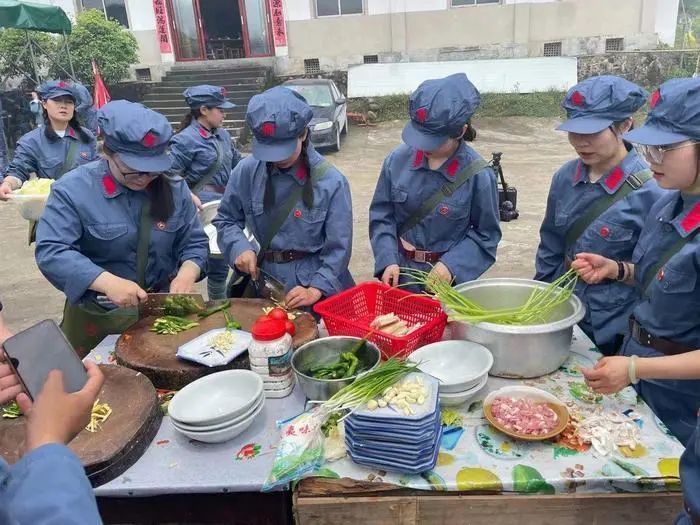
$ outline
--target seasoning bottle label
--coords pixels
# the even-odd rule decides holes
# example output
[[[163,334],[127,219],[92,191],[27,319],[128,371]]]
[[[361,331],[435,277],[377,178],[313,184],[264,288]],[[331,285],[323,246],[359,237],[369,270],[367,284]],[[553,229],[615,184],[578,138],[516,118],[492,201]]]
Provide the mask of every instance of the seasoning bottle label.
[[[291,362],[292,352],[290,348],[285,354],[278,356],[268,358],[269,376],[283,376],[288,374],[290,370],[291,366]]]

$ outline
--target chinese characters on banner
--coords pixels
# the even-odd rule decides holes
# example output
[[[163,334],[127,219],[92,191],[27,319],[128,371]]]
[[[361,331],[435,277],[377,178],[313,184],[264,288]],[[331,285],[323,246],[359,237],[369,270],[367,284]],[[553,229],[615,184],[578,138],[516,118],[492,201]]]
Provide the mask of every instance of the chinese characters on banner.
[[[160,46],[160,53],[172,53],[172,48],[169,35],[167,13],[165,4],[165,0],[153,0],[153,4],[156,21],[156,28],[157,36]]]
[[[269,0],[272,23],[272,29],[274,40],[274,47],[282,47],[287,46],[286,30],[283,4],[283,0]]]

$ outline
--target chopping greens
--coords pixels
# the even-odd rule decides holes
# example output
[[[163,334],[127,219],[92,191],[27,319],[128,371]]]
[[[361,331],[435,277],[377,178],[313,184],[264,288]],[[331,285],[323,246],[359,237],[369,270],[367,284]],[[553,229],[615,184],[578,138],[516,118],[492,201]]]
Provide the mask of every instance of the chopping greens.
[[[167,297],[164,302],[164,311],[166,315],[183,317],[186,315],[198,313],[202,311],[201,307],[194,298],[184,295],[176,295],[171,297]]]
[[[174,335],[180,332],[188,330],[199,325],[200,324],[185,318],[176,316],[164,316],[156,319],[150,331],[152,331],[162,335]]]

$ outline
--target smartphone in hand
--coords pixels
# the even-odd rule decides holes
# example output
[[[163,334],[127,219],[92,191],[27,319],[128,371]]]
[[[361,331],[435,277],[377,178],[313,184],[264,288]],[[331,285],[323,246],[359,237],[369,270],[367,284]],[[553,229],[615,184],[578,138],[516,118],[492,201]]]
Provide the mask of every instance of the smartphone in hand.
[[[3,344],[7,360],[29,397],[34,400],[41,390],[51,370],[57,369],[63,372],[64,385],[66,392],[70,393],[80,391],[87,381],[88,377],[83,363],[56,323],[51,320],[45,320],[7,339]]]

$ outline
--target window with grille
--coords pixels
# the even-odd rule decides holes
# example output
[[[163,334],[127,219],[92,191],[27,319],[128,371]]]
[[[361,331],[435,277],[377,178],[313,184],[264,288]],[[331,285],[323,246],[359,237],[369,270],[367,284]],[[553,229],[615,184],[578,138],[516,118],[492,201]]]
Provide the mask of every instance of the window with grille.
[[[82,10],[95,9],[102,11],[107,19],[114,19],[126,28],[129,28],[129,24],[127,12],[125,4],[125,0],[81,0]]]
[[[137,68],[135,71],[136,76],[137,80],[142,81],[146,81],[150,82],[152,80],[150,68]]]
[[[562,56],[562,42],[549,42],[544,44],[544,56],[547,57]]]
[[[353,14],[363,14],[363,0],[315,0],[316,4],[316,13],[318,17],[327,16],[333,16]]]
[[[471,5],[494,4],[499,4],[502,0],[451,0],[451,5],[454,7],[466,6]]]
[[[378,57],[378,55],[364,55],[363,60],[364,64],[376,64],[379,62]]]
[[[624,38],[607,38],[605,44],[605,52],[624,51]]]
[[[319,59],[315,58],[313,59],[305,59],[304,63],[305,75],[313,75],[321,73]]]

